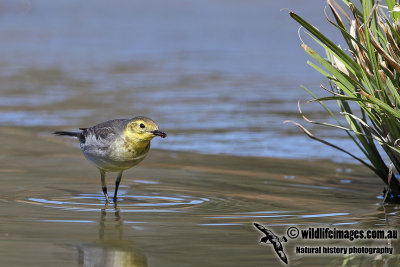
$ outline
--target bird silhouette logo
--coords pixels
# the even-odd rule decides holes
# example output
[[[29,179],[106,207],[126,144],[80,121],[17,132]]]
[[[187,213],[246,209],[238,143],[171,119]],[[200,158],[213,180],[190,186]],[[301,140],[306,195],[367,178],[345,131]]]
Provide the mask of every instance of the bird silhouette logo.
[[[283,249],[283,246],[281,242],[287,242],[287,238],[284,236],[280,238],[276,235],[270,230],[266,228],[262,225],[257,223],[254,223],[255,227],[263,233],[265,234],[265,236],[261,238],[260,243],[267,243],[268,241],[273,245],[274,249],[278,256],[284,263],[288,264],[288,260],[286,255]]]

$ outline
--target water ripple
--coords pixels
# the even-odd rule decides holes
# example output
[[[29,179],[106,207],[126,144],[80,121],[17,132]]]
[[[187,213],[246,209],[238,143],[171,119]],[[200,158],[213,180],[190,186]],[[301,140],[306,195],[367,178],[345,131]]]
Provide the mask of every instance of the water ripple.
[[[171,195],[165,195],[154,193],[155,194],[143,195],[124,195],[119,198],[118,207],[122,208],[121,212],[180,212],[187,208],[191,208],[209,202],[210,199],[202,197],[197,197],[179,194]],[[21,202],[52,208],[77,211],[98,211],[104,208],[105,203],[101,194],[81,194],[78,196],[73,196],[60,199],[60,198],[49,199],[47,198],[29,198]],[[114,204],[110,204],[110,206],[114,206]]]

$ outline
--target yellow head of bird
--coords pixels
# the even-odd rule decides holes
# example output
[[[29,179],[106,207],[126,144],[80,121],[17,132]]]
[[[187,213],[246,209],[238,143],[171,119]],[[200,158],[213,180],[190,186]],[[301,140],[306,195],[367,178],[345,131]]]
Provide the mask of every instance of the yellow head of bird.
[[[140,117],[136,117],[130,120],[130,121],[127,125],[124,135],[130,139],[137,142],[144,142],[149,141],[156,136],[161,136],[159,137],[165,138],[167,135],[163,132],[159,130],[157,125],[154,121],[149,118],[141,116]]]

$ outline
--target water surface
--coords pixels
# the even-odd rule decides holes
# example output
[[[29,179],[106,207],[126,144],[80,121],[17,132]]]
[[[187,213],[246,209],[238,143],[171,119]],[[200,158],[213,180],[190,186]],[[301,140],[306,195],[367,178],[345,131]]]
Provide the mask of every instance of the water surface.
[[[279,236],[285,235],[287,227],[338,226],[360,229],[384,229],[398,226],[398,206],[381,205],[382,182],[362,166],[350,165],[347,157],[308,139],[294,126],[281,123],[289,119],[299,120],[297,102],[310,98],[299,88],[300,84],[316,89],[323,80],[305,64],[307,57],[300,49],[296,25],[282,8],[289,8],[307,17],[322,30],[335,37],[324,22],[324,1],[314,0],[257,1],[224,0],[184,1],[95,1],[5,0],[0,2],[0,178],[0,266],[260,266],[281,264],[271,246],[258,244],[262,234],[253,226],[254,221],[268,226]],[[50,132],[90,126],[109,119],[130,117],[143,114],[154,119],[168,134],[168,138],[154,140],[150,156],[137,167],[124,173],[117,206],[104,204],[98,171],[85,160],[75,140],[52,136]],[[292,266],[347,266],[375,263],[379,266],[396,266],[397,256],[374,257],[310,256],[293,253],[298,240],[290,240],[283,246]],[[353,145],[340,133],[311,126],[313,132],[350,149]],[[304,111],[314,119],[323,121],[329,118],[315,105],[302,105]],[[109,174],[107,180],[111,193],[116,174]],[[390,246],[397,248],[397,241]]]
[[[297,100],[304,102],[310,98],[299,86],[303,84],[320,92],[319,84],[324,82],[318,74],[306,65],[307,55],[301,50],[297,32],[298,26],[288,15],[289,8],[307,17],[329,36],[341,41],[325,21],[323,13],[324,1],[256,1],[167,1],[119,1],[115,3],[108,1],[40,1],[5,1],[0,12],[0,47],[2,51],[0,70],[0,125],[49,126],[56,129],[86,127],[110,119],[146,115],[155,119],[171,135],[160,147],[157,142],[153,146],[166,149],[214,154],[269,156],[288,158],[328,158],[340,161],[349,157],[310,140],[292,124],[282,125],[285,120],[299,120]],[[348,148],[354,147],[341,132],[309,126],[315,133]],[[314,119],[323,121],[330,119],[317,104],[306,104],[302,109]]]
[[[0,224],[1,263],[7,266],[124,266],[261,266],[267,261],[274,265],[280,264],[270,245],[259,245],[261,234],[253,226],[253,221],[267,226],[280,236],[285,235],[289,226],[307,227],[347,227],[351,229],[396,229],[399,219],[397,206],[382,206],[379,197],[383,185],[373,175],[360,166],[319,161],[285,160],[270,158],[201,155],[192,153],[153,150],[143,163],[131,170],[125,172],[120,189],[118,206],[106,205],[101,191],[98,171],[86,161],[80,151],[58,137],[37,136],[37,129],[3,127],[0,132],[4,154],[0,159],[0,175],[3,185],[0,191],[0,213],[2,217]],[[298,240],[290,240],[283,246],[291,264],[302,266],[337,266],[345,263],[358,265],[372,257],[337,255],[333,257],[301,255],[295,253],[295,245],[307,245]],[[395,255],[373,258],[377,264],[388,264],[393,267],[397,259]],[[107,181],[112,193],[115,174],[109,174]],[[366,244],[383,246],[388,244],[385,240]],[[392,240],[390,247],[398,248],[397,241]],[[351,245],[361,246],[366,243],[355,241]],[[336,241],[332,244],[350,245]],[[24,250],[24,258],[19,255]]]

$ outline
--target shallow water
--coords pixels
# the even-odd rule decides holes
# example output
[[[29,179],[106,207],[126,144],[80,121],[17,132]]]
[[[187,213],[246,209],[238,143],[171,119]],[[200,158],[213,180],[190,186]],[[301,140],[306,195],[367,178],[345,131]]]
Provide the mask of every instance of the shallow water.
[[[352,165],[347,157],[308,139],[293,125],[282,125],[283,120],[298,119],[297,101],[310,98],[298,87],[302,84],[316,89],[323,80],[305,64],[307,57],[300,49],[296,25],[282,8],[290,8],[311,19],[322,31],[328,31],[322,12],[324,1],[314,0],[257,1],[222,0],[186,1],[98,1],[0,0],[0,46],[2,53],[0,64],[0,266],[274,266],[282,264],[269,244],[258,244],[262,235],[253,225],[254,221],[266,225],[281,238],[291,226],[307,228],[313,226],[349,227],[357,229],[389,229],[399,224],[398,206],[381,204],[382,183],[362,166]],[[168,134],[168,139],[154,139],[149,157],[137,167],[124,173],[117,206],[105,204],[97,170],[84,159],[75,140],[52,136],[50,132],[90,126],[108,119],[138,115],[151,116]],[[398,256],[311,256],[294,253],[296,245],[314,245],[292,239],[283,245],[291,266],[347,266],[373,264],[377,266],[397,266]],[[329,132],[319,127],[310,127],[315,133],[350,149],[353,145],[339,132]],[[317,121],[329,119],[316,105],[306,104],[302,109]],[[114,174],[108,174],[109,191],[113,192]],[[372,245],[385,246],[387,242],[374,241]],[[399,243],[393,239],[390,246],[397,248]],[[372,244],[355,241],[350,245]],[[334,244],[349,246],[335,239]]]
[[[297,102],[311,99],[299,86],[303,84],[318,92],[322,78],[306,64],[307,56],[301,49],[297,33],[298,26],[289,17],[287,7],[307,17],[329,36],[334,36],[323,15],[324,1],[255,1],[167,1],[120,1],[116,4],[101,0],[93,2],[43,0],[39,1],[5,1],[0,7],[0,48],[3,52],[0,68],[0,124],[23,126],[50,126],[58,129],[90,126],[109,119],[146,115],[155,119],[171,135],[160,146],[157,141],[153,146],[164,149],[199,152],[209,154],[224,154],[294,158],[329,158],[339,161],[348,157],[310,140],[294,125],[282,123],[286,120],[299,120]],[[316,135],[326,137],[344,147],[354,147],[340,131],[310,126]],[[327,121],[329,116],[316,104],[305,104],[302,109],[316,120]]]
[[[260,234],[253,226],[253,221],[266,225],[278,235],[284,235],[289,226],[309,228],[318,226],[345,227],[356,229],[389,229],[397,227],[399,216],[398,206],[382,206],[379,198],[382,186],[376,178],[360,166],[325,162],[227,156],[210,156],[191,153],[152,150],[149,157],[140,165],[124,173],[117,206],[105,204],[101,190],[98,172],[84,158],[79,150],[59,137],[38,136],[39,129],[13,128],[3,127],[0,132],[4,154],[0,159],[0,177],[3,185],[0,190],[0,213],[2,217],[0,224],[0,259],[3,266],[236,266],[259,266],[267,262],[277,266],[280,262],[269,245],[259,245]],[[363,260],[373,260],[379,265],[396,263],[396,256],[374,257],[314,256],[295,254],[295,245],[306,244],[298,240],[289,240],[284,247],[291,265],[308,266],[338,266],[347,260],[347,264],[361,264]],[[108,174],[108,183],[111,193],[115,174]],[[375,241],[380,246],[387,245],[387,241]],[[391,247],[398,247],[396,240],[392,240]],[[336,240],[333,244],[350,245]],[[360,245],[359,240],[350,244]]]

